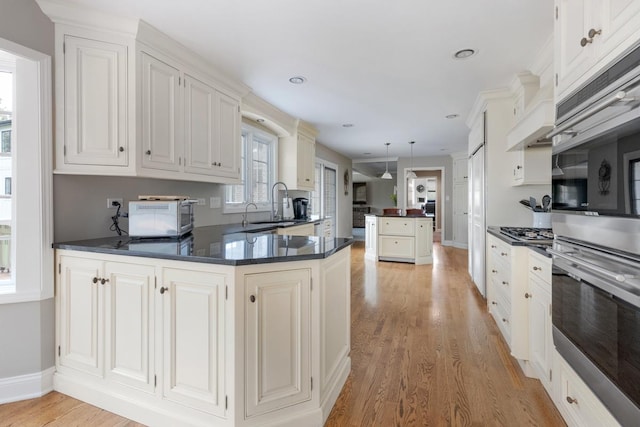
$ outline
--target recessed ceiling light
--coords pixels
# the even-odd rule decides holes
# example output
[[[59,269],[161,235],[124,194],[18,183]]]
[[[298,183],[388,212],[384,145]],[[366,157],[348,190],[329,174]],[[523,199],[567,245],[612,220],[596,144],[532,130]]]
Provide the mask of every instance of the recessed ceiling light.
[[[446,119],[454,119],[459,117],[459,114],[450,114],[445,116]]]
[[[342,125],[343,127],[347,128],[354,127],[354,124],[350,123],[346,123]]]
[[[289,79],[290,83],[295,84],[302,84],[306,82],[306,78],[302,76],[294,76]]]
[[[265,120],[263,118],[260,118],[256,119],[257,123],[263,123]]]
[[[470,57],[471,57],[477,53],[474,49],[466,48],[468,49],[463,49],[458,51],[454,53],[453,58],[458,59],[466,59]]]

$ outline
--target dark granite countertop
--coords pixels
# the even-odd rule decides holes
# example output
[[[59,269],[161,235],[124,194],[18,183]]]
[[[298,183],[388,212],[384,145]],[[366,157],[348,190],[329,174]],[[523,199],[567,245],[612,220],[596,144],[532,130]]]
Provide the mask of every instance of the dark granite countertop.
[[[155,258],[238,266],[254,264],[295,261],[326,258],[353,243],[353,239],[345,238],[327,238],[316,236],[292,236],[269,233],[268,230],[273,230],[274,226],[265,224],[243,227],[239,225],[225,225],[197,227],[189,234],[180,239],[139,239],[126,236],[118,236],[77,241],[53,243],[54,248],[98,253]]]
[[[532,242],[528,242],[516,239],[515,239],[500,232],[500,227],[494,226],[487,227],[487,232],[492,235],[500,239],[508,244],[512,246],[523,246],[535,251],[544,256],[551,258],[551,254],[546,251],[546,247],[547,248],[551,246]]]
[[[388,215],[380,214],[368,213],[370,214],[365,214],[365,216],[385,217],[392,218],[429,218],[433,219],[435,217],[433,214],[429,214],[407,215]]]

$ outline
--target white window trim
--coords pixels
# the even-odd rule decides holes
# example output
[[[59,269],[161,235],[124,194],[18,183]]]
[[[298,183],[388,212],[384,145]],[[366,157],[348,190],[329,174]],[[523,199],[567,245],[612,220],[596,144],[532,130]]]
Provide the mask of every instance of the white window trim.
[[[19,230],[23,221],[28,224],[21,226],[29,229],[19,233],[19,238],[14,240],[14,247],[17,255],[13,257],[15,276],[15,285],[0,291],[0,303],[12,303],[42,300],[52,298],[54,293],[53,221],[52,198],[52,152],[51,57],[7,40],[0,38],[0,49],[16,56],[16,71],[27,78],[15,79],[15,86],[20,94],[20,100],[15,99],[13,134],[15,142],[19,138],[23,141],[19,148],[17,143],[11,148],[19,162],[21,157],[30,165],[25,174],[19,175],[13,184],[17,210],[14,215],[14,227]],[[18,165],[15,172],[19,174],[22,169]]]
[[[278,136],[242,122],[241,132],[248,132],[259,136],[263,138],[272,140],[271,155],[272,157],[271,174],[268,187],[269,189],[268,202],[264,203],[256,203],[257,210],[251,207],[250,212],[271,212],[271,197],[272,199],[271,189],[274,183],[277,182],[278,160]],[[247,205],[253,201],[249,200],[239,204],[229,204],[226,202],[226,195],[222,195],[225,199],[223,206],[223,214],[229,214],[244,213]],[[248,161],[244,166],[248,168],[245,172],[245,185],[252,180],[252,169],[249,165]],[[245,147],[245,154],[249,151],[250,147]]]

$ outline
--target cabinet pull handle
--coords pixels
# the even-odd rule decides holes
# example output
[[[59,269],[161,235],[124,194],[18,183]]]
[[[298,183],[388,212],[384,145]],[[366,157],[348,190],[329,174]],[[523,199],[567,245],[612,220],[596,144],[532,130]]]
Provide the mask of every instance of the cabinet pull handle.
[[[492,244],[491,247],[491,248],[495,248],[493,249],[497,248],[497,246]]]
[[[102,285],[103,285],[108,282],[109,282],[109,279],[102,278],[100,281]]]
[[[119,149],[120,152],[124,152],[125,151],[124,147],[120,146]]]
[[[526,293],[524,294],[526,295],[524,295],[526,299],[531,298],[532,296],[532,294]]]
[[[522,169],[522,166],[521,165],[517,165],[516,168],[518,170]]]
[[[99,278],[98,277],[94,277],[92,280],[92,284],[93,282],[94,284],[98,282],[99,280]]]
[[[577,399],[575,399],[569,396],[568,397],[567,395],[566,400],[569,404],[576,404],[578,403]]]
[[[255,303],[256,299],[255,295],[251,295],[250,298],[249,298],[252,303]]]
[[[492,301],[491,304],[493,305],[497,305],[497,302],[496,301]]]
[[[151,155],[151,150],[148,150],[144,153],[147,155]]]
[[[311,180],[308,178],[307,178],[304,180],[308,182]]]
[[[581,39],[580,44],[583,48],[584,47],[588,44],[592,43],[596,35],[600,35],[602,32],[602,30],[596,30],[592,28],[592,29],[589,30],[588,34],[588,38],[584,37]]]
[[[501,251],[501,256],[506,256],[509,254],[502,252]]]
[[[161,287],[160,289],[160,293],[163,294],[164,294],[164,293],[169,291],[169,288],[167,287]]]
[[[508,286],[508,282],[504,281],[502,281],[502,284],[506,286]]]
[[[492,268],[492,273],[497,273],[497,270],[493,269]]]
[[[508,320],[506,318],[502,318],[503,323],[508,323]]]
[[[533,270],[536,271],[541,271],[542,269],[542,268],[535,266],[533,266]]]

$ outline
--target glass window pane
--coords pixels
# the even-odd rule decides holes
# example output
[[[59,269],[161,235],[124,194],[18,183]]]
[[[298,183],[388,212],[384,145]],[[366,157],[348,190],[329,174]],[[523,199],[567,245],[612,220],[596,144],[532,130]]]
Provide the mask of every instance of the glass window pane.
[[[15,159],[12,158],[11,147],[12,130],[13,90],[13,74],[9,72],[0,72],[0,177],[4,178],[4,191],[0,191],[0,285],[3,283],[11,283],[13,280],[12,264],[15,262],[11,259],[11,245],[16,236],[12,234],[12,205],[13,201],[12,196],[13,166]]]
[[[255,183],[253,187],[253,199],[254,203],[269,203],[269,193],[268,184],[264,183]]]

